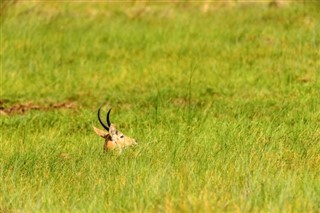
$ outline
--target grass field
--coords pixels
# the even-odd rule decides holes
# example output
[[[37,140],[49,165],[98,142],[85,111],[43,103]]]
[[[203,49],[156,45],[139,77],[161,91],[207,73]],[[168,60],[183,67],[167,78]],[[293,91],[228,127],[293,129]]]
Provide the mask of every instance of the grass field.
[[[28,4],[18,3],[8,11],[1,24],[1,105],[3,113],[0,117],[1,132],[0,155],[0,212],[320,212],[320,8],[310,4],[295,4],[280,8],[269,8],[264,5],[250,5],[216,8],[203,13],[197,4],[122,5],[118,4],[37,2]],[[138,140],[139,145],[124,151],[122,155],[102,152],[103,140],[94,134],[92,126],[100,127],[96,117],[97,108],[105,102],[104,112],[112,106],[111,120],[122,131]],[[60,103],[71,103],[71,107],[53,107]],[[25,110],[14,110],[28,105]]]

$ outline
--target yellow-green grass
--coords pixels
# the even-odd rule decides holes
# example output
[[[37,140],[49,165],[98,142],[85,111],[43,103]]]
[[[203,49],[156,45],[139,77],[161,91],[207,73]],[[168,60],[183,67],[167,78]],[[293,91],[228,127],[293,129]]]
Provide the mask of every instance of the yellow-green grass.
[[[1,132],[0,155],[0,212],[224,212],[320,212],[320,18],[317,7],[308,3],[291,5],[281,8],[269,8],[260,5],[223,8],[201,12],[200,5],[184,4],[180,5],[168,4],[134,5],[91,3],[28,3],[15,4],[7,13],[1,24],[1,100],[6,100],[4,107],[31,101],[39,105],[67,101],[77,102],[78,110],[62,109],[42,111],[32,111],[0,117]],[[121,131],[138,139],[139,146],[127,150],[121,155],[103,153],[103,140],[94,134],[92,125],[99,126],[96,117],[97,108],[103,103],[107,103],[105,109],[112,107],[111,119]]]

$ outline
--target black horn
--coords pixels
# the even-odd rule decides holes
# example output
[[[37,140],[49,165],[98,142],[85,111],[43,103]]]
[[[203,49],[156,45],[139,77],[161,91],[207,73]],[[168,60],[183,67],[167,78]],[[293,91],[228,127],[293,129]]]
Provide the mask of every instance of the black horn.
[[[111,125],[110,118],[109,117],[111,110],[111,108],[110,108],[107,114],[106,119],[107,123],[110,128]]]
[[[100,111],[102,106],[101,106],[98,111],[98,119],[101,125],[108,131],[109,131],[109,127],[104,124],[101,119],[100,116]],[[107,116],[108,119],[110,111],[112,109],[110,109],[107,115]],[[107,119],[108,123],[108,124],[110,127],[109,120]]]

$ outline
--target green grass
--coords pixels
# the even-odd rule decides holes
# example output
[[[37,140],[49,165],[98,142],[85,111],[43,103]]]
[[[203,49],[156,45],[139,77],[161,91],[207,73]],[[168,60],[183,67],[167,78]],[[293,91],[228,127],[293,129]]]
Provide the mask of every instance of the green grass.
[[[320,212],[320,17],[316,8],[306,3],[273,9],[261,5],[226,8],[201,13],[198,6],[163,4],[137,7],[112,4],[56,3],[46,3],[18,4],[10,10],[1,25],[1,99],[6,100],[5,107],[30,101],[40,105],[65,101],[74,101],[79,106],[77,110],[30,111],[26,113],[0,117],[1,127],[0,160],[0,212],[235,212]],[[99,126],[96,117],[97,107],[106,102],[107,107],[114,108],[110,118],[122,131],[138,140],[139,146],[126,150],[121,156],[111,153],[105,155],[102,151],[103,141],[94,134],[92,125]],[[70,158],[60,157],[65,152]]]

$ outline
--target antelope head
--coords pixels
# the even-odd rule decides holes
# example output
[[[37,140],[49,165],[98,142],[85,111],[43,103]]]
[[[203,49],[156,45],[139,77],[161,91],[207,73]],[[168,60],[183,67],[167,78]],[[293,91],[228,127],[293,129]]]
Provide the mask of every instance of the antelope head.
[[[109,118],[111,110],[111,108],[108,112],[106,116],[106,124],[103,123],[100,116],[101,106],[98,111],[98,119],[100,123],[105,130],[102,130],[98,128],[94,127],[93,127],[96,134],[101,137],[105,139],[104,147],[104,151],[107,151],[117,149],[119,150],[119,153],[121,153],[122,149],[133,145],[136,145],[137,143],[134,139],[129,137],[125,135],[121,132],[116,129],[114,125],[110,122],[110,118]]]

